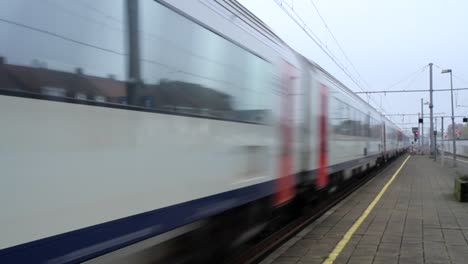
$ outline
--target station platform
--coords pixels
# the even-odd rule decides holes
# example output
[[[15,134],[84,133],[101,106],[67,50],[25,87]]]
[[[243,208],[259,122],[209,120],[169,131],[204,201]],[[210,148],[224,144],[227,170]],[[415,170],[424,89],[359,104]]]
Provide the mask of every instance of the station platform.
[[[468,160],[462,159],[455,170],[447,159],[443,167],[439,161],[434,161],[427,156],[413,156],[405,155],[396,160],[382,172],[299,233],[265,259],[262,264],[337,263],[390,263],[468,263],[468,203],[459,203],[454,196],[454,180],[457,170],[468,173]]]

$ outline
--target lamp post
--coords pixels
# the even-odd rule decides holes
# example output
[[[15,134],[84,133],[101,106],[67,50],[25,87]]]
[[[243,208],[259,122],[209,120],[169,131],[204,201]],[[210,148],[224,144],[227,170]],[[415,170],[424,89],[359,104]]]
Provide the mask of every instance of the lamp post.
[[[435,161],[435,151],[434,136],[433,113],[433,106],[434,108],[433,101],[433,73],[432,69],[433,63],[429,63],[429,67],[430,79],[429,77],[430,85],[430,102],[429,100],[430,118],[430,155],[433,155]]]
[[[456,161],[456,142],[455,128],[454,113],[453,94],[453,87],[452,74],[452,70],[450,69],[444,69],[446,70],[442,70],[441,74],[450,73],[451,94],[451,101],[452,117],[451,115],[452,123],[452,134],[453,152],[453,160],[454,164],[452,165],[455,167],[457,166]]]

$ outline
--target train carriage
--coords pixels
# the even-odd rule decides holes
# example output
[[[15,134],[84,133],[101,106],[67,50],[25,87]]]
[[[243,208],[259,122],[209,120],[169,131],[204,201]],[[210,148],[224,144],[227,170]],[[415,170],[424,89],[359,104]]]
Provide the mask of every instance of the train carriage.
[[[198,246],[190,237],[182,243],[171,243],[188,234],[201,235],[206,242],[219,237],[221,242],[202,245],[216,250],[249,240],[266,226],[274,214],[287,213],[299,196],[315,197],[316,193],[333,191],[338,184],[402,151],[405,147],[397,128],[323,69],[294,51],[257,18],[234,0],[212,1],[154,1],[150,0],[46,1],[9,0],[0,2],[0,118],[6,125],[0,131],[0,153],[2,170],[0,192],[0,258],[0,263],[73,263],[87,261],[98,263],[152,262],[174,251],[174,247]]]

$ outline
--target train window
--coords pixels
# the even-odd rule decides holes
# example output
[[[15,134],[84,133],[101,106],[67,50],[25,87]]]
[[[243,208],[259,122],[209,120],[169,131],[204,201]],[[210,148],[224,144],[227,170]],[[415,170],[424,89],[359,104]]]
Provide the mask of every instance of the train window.
[[[330,110],[331,108],[330,114],[331,112],[329,119],[333,130],[332,137],[336,134],[342,134],[342,124],[345,119],[343,115],[344,111],[344,106],[339,99],[338,99],[334,96],[332,96],[330,100]]]
[[[357,136],[361,137],[365,136],[365,114],[359,110],[357,110],[358,114],[357,123],[358,131]]]
[[[375,119],[371,117],[370,132],[370,136],[371,138],[375,138],[379,137],[377,136],[378,132],[377,134],[378,127],[377,129],[377,123],[376,119]]]
[[[337,134],[351,136],[355,135],[356,131],[356,124],[354,114],[355,116],[355,109],[348,104],[344,102],[337,98],[333,97],[333,105],[332,114],[331,118],[333,119],[332,124],[334,128],[335,133]]]
[[[0,6],[0,89],[6,89],[58,98],[67,97],[76,100],[90,100],[104,102],[112,102],[125,93],[126,57],[125,45],[124,4],[123,0],[107,0],[93,1],[89,0],[71,1],[59,1],[55,0],[41,1],[19,0],[2,0]]]
[[[366,137],[370,137],[370,114],[368,113],[369,114],[365,114],[364,123],[363,122],[364,126],[364,136]]]
[[[376,120],[376,121],[374,125],[374,138],[381,138],[383,131],[382,123]]]
[[[161,4],[155,1],[142,1],[140,6],[141,44],[141,69],[144,82],[143,88],[139,90],[137,98],[151,98],[152,102],[151,107],[158,109],[183,113],[258,123],[265,123],[270,115],[273,92],[272,81],[272,67],[270,63],[228,40]]]
[[[352,136],[357,136],[358,134],[358,112],[353,106],[352,111],[352,126],[353,128],[352,132]]]

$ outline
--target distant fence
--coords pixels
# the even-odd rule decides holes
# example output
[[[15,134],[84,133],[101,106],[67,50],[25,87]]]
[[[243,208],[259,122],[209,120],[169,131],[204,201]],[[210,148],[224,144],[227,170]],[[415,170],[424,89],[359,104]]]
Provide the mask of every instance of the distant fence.
[[[457,153],[458,155],[468,157],[468,140],[456,140],[456,147]],[[446,152],[453,153],[453,144],[451,140],[445,140],[443,141],[444,151]]]

